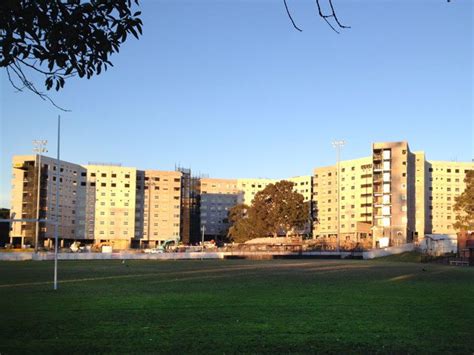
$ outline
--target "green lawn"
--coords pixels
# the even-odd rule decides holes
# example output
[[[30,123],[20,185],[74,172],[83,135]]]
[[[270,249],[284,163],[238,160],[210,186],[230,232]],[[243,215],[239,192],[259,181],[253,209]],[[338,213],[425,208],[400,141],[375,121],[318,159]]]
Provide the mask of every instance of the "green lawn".
[[[0,354],[21,353],[171,353],[178,354],[201,353],[378,353],[451,353],[472,354],[474,350],[474,269],[390,261],[284,260],[262,261],[232,260],[212,260],[208,261],[128,261],[125,265],[118,261],[60,261],[60,290],[52,291],[52,262],[0,262]]]

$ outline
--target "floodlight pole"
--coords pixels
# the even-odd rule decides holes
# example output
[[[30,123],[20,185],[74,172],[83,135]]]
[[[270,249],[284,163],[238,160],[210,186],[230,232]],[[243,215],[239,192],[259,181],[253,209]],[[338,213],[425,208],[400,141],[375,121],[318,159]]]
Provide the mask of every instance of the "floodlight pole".
[[[58,276],[58,245],[59,223],[59,196],[60,196],[59,192],[60,184],[59,185],[60,179],[60,122],[61,118],[58,114],[57,137],[57,162],[56,166],[57,170],[56,171],[56,205],[55,209],[56,215],[56,222],[54,228],[55,249],[54,250],[54,290],[57,290],[58,284],[57,286],[58,280],[57,282]]]
[[[40,196],[41,186],[41,154],[47,152],[46,145],[48,140],[33,140],[33,144],[34,146],[33,151],[38,153],[38,168],[37,189],[36,218],[37,218],[35,232],[35,243],[34,250],[36,254],[38,252],[39,234],[39,229],[40,223],[39,225],[40,213],[40,200],[41,194]]]
[[[340,209],[341,205],[340,200],[340,193],[341,189],[340,184],[341,181],[340,176],[340,152],[341,148],[345,145],[345,141],[343,140],[337,140],[332,142],[333,147],[336,148],[337,156],[337,203],[338,201],[337,208],[337,252],[340,253],[340,216],[341,218]]]

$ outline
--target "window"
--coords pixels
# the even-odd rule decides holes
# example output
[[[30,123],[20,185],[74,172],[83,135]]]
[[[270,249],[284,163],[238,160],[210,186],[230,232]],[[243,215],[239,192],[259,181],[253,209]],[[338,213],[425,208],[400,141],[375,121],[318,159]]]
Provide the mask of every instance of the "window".
[[[129,177],[130,179],[130,174],[125,174],[125,176],[124,177],[128,179]]]
[[[101,177],[105,177],[108,175],[106,173],[102,173],[101,176]]]
[[[124,186],[125,188],[129,188],[130,186],[130,184],[125,184]]]
[[[112,178],[116,178],[117,176],[117,174],[113,173],[111,176]]]
[[[101,183],[101,187],[106,187],[106,183]]]

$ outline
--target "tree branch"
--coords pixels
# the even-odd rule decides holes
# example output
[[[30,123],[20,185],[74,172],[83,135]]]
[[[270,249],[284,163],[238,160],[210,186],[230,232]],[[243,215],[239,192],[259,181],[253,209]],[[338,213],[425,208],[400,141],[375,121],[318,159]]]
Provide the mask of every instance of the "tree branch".
[[[288,7],[287,5],[287,1],[285,0],[283,0],[286,10],[288,16],[291,21],[294,28],[300,32],[302,32],[302,31],[295,23],[292,17]]]
[[[22,89],[18,88],[18,86],[14,85],[15,88],[21,92],[22,92],[25,87],[40,97],[43,101],[48,101],[54,106],[60,110],[66,112],[70,112],[71,110],[63,108],[58,105],[46,94],[37,90],[33,83],[29,81],[18,63],[14,62],[11,65],[7,66],[7,71],[10,81],[13,86],[13,82],[8,71],[9,66],[17,76],[21,82],[24,86]]]
[[[327,24],[329,25],[332,30],[338,34],[340,33],[331,23],[328,18],[334,18],[335,21],[338,26],[343,29],[350,28],[350,26],[348,26],[342,25],[337,17],[332,1],[333,0],[328,0],[331,10],[331,14],[327,15],[325,15],[322,11],[321,5],[320,4],[320,0],[315,0],[317,5],[319,16],[324,19]]]

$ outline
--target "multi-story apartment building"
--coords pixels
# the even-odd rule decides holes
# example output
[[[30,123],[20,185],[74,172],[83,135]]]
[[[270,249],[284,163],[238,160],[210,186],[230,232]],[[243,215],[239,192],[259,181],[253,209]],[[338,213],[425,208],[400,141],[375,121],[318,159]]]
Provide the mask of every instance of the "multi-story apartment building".
[[[29,155],[27,156],[14,156],[13,161],[11,212],[17,219],[40,219],[46,221],[37,223],[33,222],[19,222],[13,223],[10,238],[11,243],[24,245],[25,244],[35,245],[35,241],[38,240],[38,245],[51,244],[54,237],[54,222],[59,219],[59,227],[58,234],[61,240],[85,239],[84,208],[86,195],[85,186],[85,170],[82,166],[64,161],[60,161],[58,166],[57,160],[46,156]],[[56,212],[56,184],[59,171],[59,210]]]
[[[136,168],[124,167],[117,165],[97,165],[87,165],[87,190],[86,213],[86,233],[87,237],[101,243],[109,243],[116,249],[122,249],[130,247],[132,239],[135,235],[135,215],[136,193]]]
[[[135,236],[134,240],[135,244],[142,246],[155,247],[161,244],[167,240],[174,240],[179,239],[180,235],[181,205],[181,183],[182,173],[177,171],[164,171],[148,170],[146,171],[137,171],[136,194],[135,227]]]
[[[337,165],[314,169],[313,186],[313,196],[314,208],[317,217],[313,224],[313,233],[315,237],[331,237],[337,235],[339,226],[342,239],[358,240],[368,238],[373,215],[372,196],[373,189],[372,182],[372,159],[369,157],[340,162],[340,179],[338,179]],[[340,189],[338,192],[338,183],[340,183]],[[340,215],[340,225],[337,224]]]
[[[175,171],[142,171],[116,165],[91,164],[83,166],[63,161],[58,166],[55,159],[41,156],[28,155],[13,157],[13,168],[11,212],[18,218],[29,219],[33,222],[17,222],[12,225],[11,240],[14,244],[33,244],[38,237],[40,245],[53,239],[54,227],[48,220],[54,221],[59,218],[59,236],[61,240],[80,240],[110,243],[118,250],[132,246],[156,246],[170,239],[179,238],[185,245],[200,242],[203,228],[208,239],[224,236],[228,229],[228,210],[238,203],[251,204],[256,194],[269,185],[281,181],[277,179],[211,179],[192,176],[190,170],[179,168]],[[465,189],[464,178],[468,170],[474,170],[474,162],[428,161],[423,152],[411,152],[407,142],[381,142],[372,144],[371,156],[342,162],[338,165],[315,168],[313,176],[301,176],[285,179],[294,183],[294,188],[312,207],[313,226],[308,226],[315,238],[327,238],[334,240],[338,235],[340,241],[370,242],[374,246],[385,244],[396,245],[420,239],[426,234],[455,234],[454,224],[456,217],[454,206],[455,200]],[[56,172],[60,173],[59,181],[60,191],[59,211],[55,211]],[[39,217],[43,222],[34,222]]]
[[[427,195],[428,199],[427,204],[427,225],[428,233],[439,234],[455,234],[456,230],[453,226],[456,220],[456,215],[454,209],[455,200],[465,189],[465,176],[468,170],[474,170],[474,162],[457,162],[435,161],[427,161],[428,177],[424,188],[428,191]]]
[[[239,203],[243,200],[243,192],[238,189],[238,180],[234,179],[219,179],[203,178],[201,180],[200,203],[200,211],[201,229],[203,227],[206,239],[217,238],[226,236],[229,228],[228,213],[231,208]]]
[[[416,169],[415,178],[415,235],[416,239],[420,239],[424,237],[424,235],[431,232],[431,228],[429,222],[429,195],[428,191],[429,187],[428,184],[430,177],[429,167],[424,152],[415,152],[415,171]]]
[[[453,209],[455,198],[464,191],[465,185],[463,181],[466,172],[474,167],[474,163],[438,162],[427,161],[423,152],[411,152],[407,142],[384,142],[372,144],[372,157],[340,162],[340,189],[338,189],[337,165],[314,169],[313,192],[313,199],[318,218],[313,225],[313,233],[315,237],[337,237],[339,227],[341,240],[360,241],[370,236],[374,247],[384,238],[391,245],[398,245],[416,240],[429,233],[456,234],[453,224],[455,217]],[[340,224],[338,220],[340,204]]]
[[[211,179],[201,179],[200,209],[201,211],[201,229],[204,225],[206,236],[225,236],[229,230],[228,213],[229,209],[239,203],[251,204],[256,194],[260,191],[264,189],[270,184],[274,184],[281,180],[275,179]],[[310,202],[312,194],[312,176],[299,176],[286,179],[286,180],[294,183],[294,191],[302,194],[305,202]],[[309,224],[304,230],[308,232],[311,230]],[[309,205],[308,213],[311,213],[311,205]]]
[[[407,142],[386,142],[382,143],[374,143],[372,148],[373,152],[373,211],[374,238],[375,242],[382,237],[389,238],[391,244],[398,245],[413,241],[416,235],[415,227],[416,223],[415,206],[416,186],[415,182],[416,166],[416,159],[414,154],[410,152]]]
[[[237,179],[237,189],[242,192],[242,203],[249,205],[251,205],[256,193],[262,190],[270,184],[273,184],[279,181],[278,179],[274,179],[258,178],[254,179],[250,178],[243,179]]]
[[[311,175],[306,175],[308,176],[301,176],[293,177],[285,179],[286,180],[294,183],[294,191],[299,193],[304,196],[304,201],[307,202],[312,200],[312,192],[313,187],[312,180],[313,179]]]

